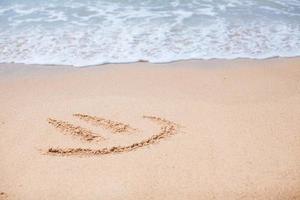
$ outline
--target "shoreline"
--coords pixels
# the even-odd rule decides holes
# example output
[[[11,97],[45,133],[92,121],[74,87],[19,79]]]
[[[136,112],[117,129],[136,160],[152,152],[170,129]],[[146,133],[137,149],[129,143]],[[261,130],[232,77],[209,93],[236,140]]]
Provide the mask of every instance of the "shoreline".
[[[0,172],[0,198],[32,200],[39,199],[53,200],[60,199],[130,199],[200,200],[205,199],[300,199],[300,122],[300,57],[295,58],[277,58],[261,60],[244,59],[232,60],[196,60],[182,61],[166,64],[137,63],[125,64],[113,64],[79,68],[73,67],[12,64],[0,64]]]
[[[285,63],[287,64],[300,61],[300,56],[294,57],[279,57],[262,59],[240,58],[230,60],[224,59],[211,59],[207,60],[203,59],[197,59],[181,60],[168,63],[156,63],[144,62],[122,63],[110,63],[98,65],[94,65],[78,67],[70,65],[49,65],[33,64],[11,63],[0,63],[0,78],[7,78],[17,76],[36,74],[36,75],[45,73],[54,74],[57,72],[74,72],[82,70],[105,70],[111,68],[115,69],[132,68],[148,67],[152,68],[181,68],[183,65],[189,68],[204,68],[211,69],[223,67],[227,68],[234,67],[238,68],[253,65],[259,65],[260,63],[264,63],[268,65],[274,63],[278,66],[278,63]]]
[[[68,67],[75,68],[83,68],[98,67],[110,65],[125,65],[143,63],[147,63],[153,65],[167,65],[180,62],[187,62],[191,61],[204,62],[229,62],[234,61],[232,62],[239,61],[252,61],[250,60],[257,61],[273,60],[292,59],[298,59],[300,58],[299,54],[295,56],[273,56],[262,58],[239,57],[235,58],[207,58],[209,59],[201,58],[191,58],[174,60],[166,62],[151,62],[147,60],[143,60],[143,59],[135,61],[129,62],[120,62],[112,63],[114,62],[108,63],[97,64],[89,65],[76,65],[56,64],[43,64],[23,63],[0,63],[0,67],[3,66],[15,66],[15,65],[19,66],[50,67],[59,67],[70,68]]]

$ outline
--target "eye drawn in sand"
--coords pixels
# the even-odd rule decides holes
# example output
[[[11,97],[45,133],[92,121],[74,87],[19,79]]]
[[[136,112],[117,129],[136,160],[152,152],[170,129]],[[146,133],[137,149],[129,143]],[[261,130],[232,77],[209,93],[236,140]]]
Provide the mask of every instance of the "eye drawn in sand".
[[[96,126],[100,126],[106,129],[108,129],[112,131],[112,133],[117,133],[132,132],[137,130],[138,129],[133,128],[128,124],[123,123],[106,119],[104,118],[93,116],[88,115],[84,114],[76,113],[78,114],[73,114],[74,117],[78,117],[78,118],[87,122],[89,122]]]
[[[80,137],[81,140],[90,142],[91,141],[97,141],[105,139],[103,137],[98,135],[87,129],[72,124],[67,122],[49,118],[48,121],[49,125],[50,124],[61,131],[61,132],[75,136]]]
[[[104,148],[95,149],[85,148],[50,148],[46,151],[46,155],[75,156],[73,155],[82,156],[101,155],[108,154],[128,152],[147,146],[160,142],[160,141],[177,133],[180,125],[166,119],[154,116],[143,116],[144,119],[147,119],[159,125],[161,129],[150,137],[142,140],[138,142],[127,145],[121,146],[115,146]],[[90,122],[95,125],[98,125],[110,130],[114,133],[127,132],[136,130],[138,129],[132,128],[129,124],[125,124],[120,122],[116,122],[102,118],[87,115],[83,114],[74,114],[74,116],[79,118],[85,121]],[[66,122],[53,119],[49,119],[48,122],[61,130],[69,133],[72,135],[79,136],[83,138],[87,137],[92,139],[95,135],[87,130],[77,126],[75,126]],[[79,133],[73,131],[75,130],[79,130]]]

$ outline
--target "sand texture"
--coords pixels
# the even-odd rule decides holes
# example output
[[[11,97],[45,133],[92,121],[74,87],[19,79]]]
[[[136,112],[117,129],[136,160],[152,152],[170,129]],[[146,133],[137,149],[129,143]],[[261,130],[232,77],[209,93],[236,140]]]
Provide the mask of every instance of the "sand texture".
[[[300,200],[300,58],[283,59],[276,58],[264,60],[194,60],[163,64],[152,64],[145,62],[130,64],[105,65],[78,69],[66,66],[47,66],[12,64],[0,64],[0,199],[7,200],[72,200],[95,200],[104,199],[113,200],[134,199],[153,200],[208,200],[257,199]]]

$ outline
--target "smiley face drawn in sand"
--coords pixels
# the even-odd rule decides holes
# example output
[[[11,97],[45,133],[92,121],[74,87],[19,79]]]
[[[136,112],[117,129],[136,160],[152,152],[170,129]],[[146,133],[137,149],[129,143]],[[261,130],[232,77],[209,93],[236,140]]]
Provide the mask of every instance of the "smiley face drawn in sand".
[[[150,137],[135,143],[123,146],[115,146],[104,148],[97,149],[83,148],[51,148],[47,149],[46,154],[49,155],[73,156],[76,155],[80,156],[97,155],[101,155],[117,153],[122,153],[131,151],[147,146],[160,142],[160,141],[177,133],[180,125],[166,119],[154,116],[143,116],[144,119],[148,119],[157,124],[160,125],[160,131]],[[70,136],[76,137],[83,141],[92,142],[99,142],[105,138],[100,135],[82,127],[74,125],[68,122],[62,121],[55,119],[49,118],[48,123],[58,129],[65,134],[72,135]],[[100,126],[105,129],[110,130],[114,134],[119,134],[131,132],[135,132],[137,129],[132,127],[128,124],[107,119],[104,118],[77,113],[78,114],[73,114],[73,116],[88,123],[90,123],[95,126]]]

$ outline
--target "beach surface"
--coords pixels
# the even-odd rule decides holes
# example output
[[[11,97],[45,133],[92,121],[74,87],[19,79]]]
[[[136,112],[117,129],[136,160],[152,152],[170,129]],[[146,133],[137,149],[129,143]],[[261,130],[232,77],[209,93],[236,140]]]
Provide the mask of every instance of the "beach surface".
[[[183,61],[166,64],[153,64],[142,62],[130,64],[113,64],[82,68],[63,66],[47,66],[12,64],[0,64],[0,199],[41,200],[56,200],[107,199],[111,200],[132,199],[196,200],[205,199],[300,199],[300,58],[274,58],[263,60],[237,59],[233,60],[195,60]]]

